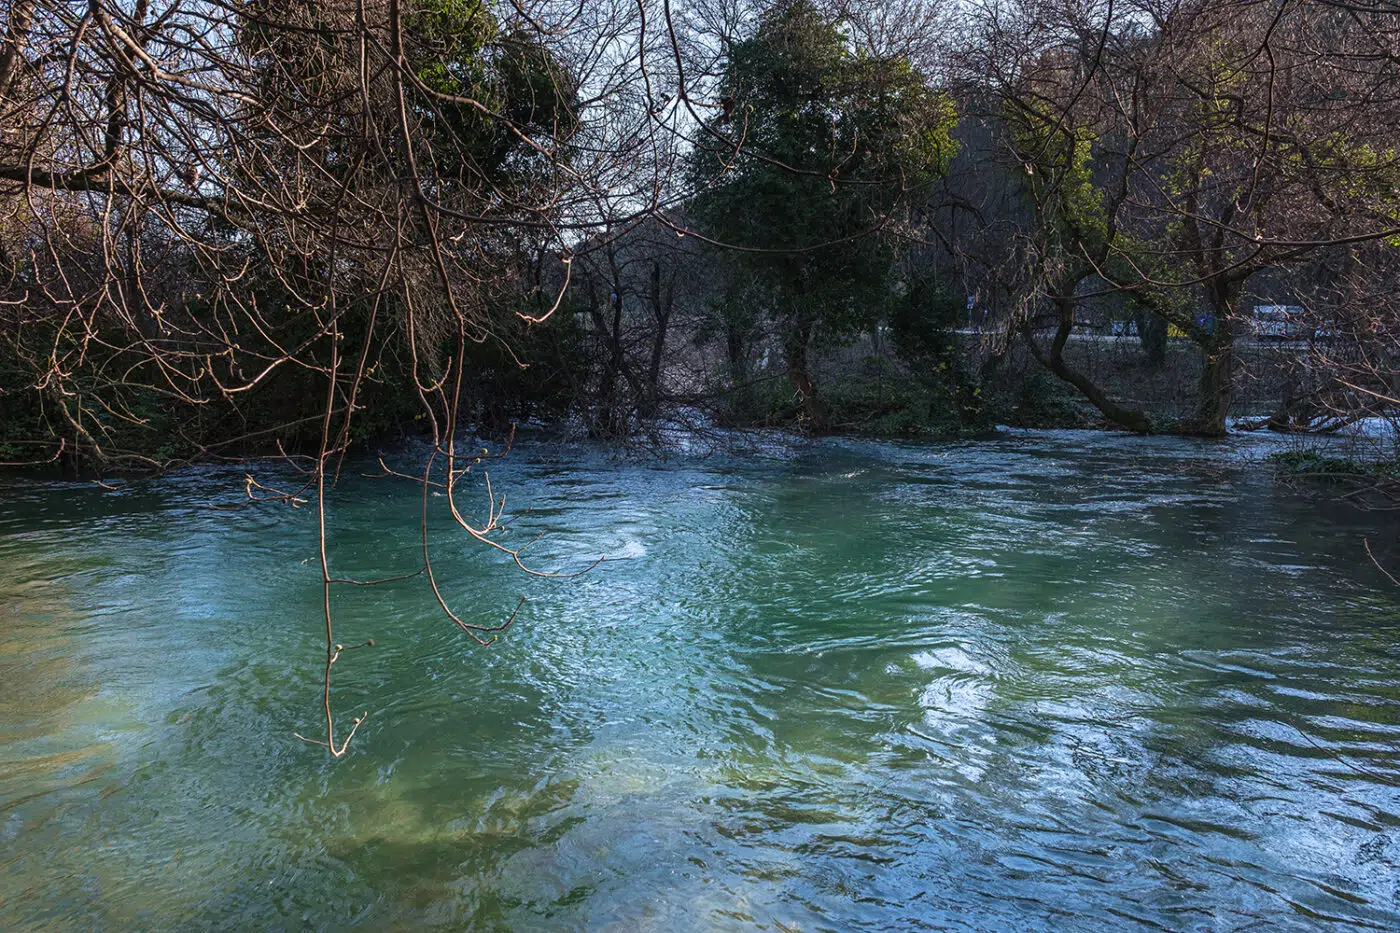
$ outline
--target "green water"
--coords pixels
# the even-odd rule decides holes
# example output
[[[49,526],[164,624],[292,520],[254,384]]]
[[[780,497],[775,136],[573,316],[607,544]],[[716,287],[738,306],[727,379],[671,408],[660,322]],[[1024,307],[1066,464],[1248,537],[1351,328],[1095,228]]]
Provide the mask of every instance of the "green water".
[[[321,648],[314,512],[269,505],[239,510],[241,472],[194,472],[112,494],[86,485],[0,485],[0,930],[1049,930],[1400,929],[1400,597],[1367,560],[1360,541],[1399,557],[1393,516],[1315,504],[1275,484],[1246,447],[1073,434],[1024,434],[979,444],[921,447],[843,442],[763,447],[747,456],[626,461],[585,446],[524,445],[492,475],[524,514],[511,529],[551,569],[609,554],[605,565],[577,582],[531,580],[441,527],[435,548],[445,594],[476,621],[499,619],[523,593],[531,599],[504,642],[478,649],[436,612],[420,581],[338,594],[338,641],[377,641],[336,665],[340,718],[371,714],[340,762],[292,734],[317,731]],[[332,564],[347,575],[403,572],[416,563],[417,499],[411,484],[348,478],[334,494]]]

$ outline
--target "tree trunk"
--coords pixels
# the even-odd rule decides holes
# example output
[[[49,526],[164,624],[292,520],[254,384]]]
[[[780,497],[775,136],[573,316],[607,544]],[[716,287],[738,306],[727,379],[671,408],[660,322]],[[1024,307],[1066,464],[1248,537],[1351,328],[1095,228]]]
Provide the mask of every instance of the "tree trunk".
[[[1165,366],[1168,341],[1168,324],[1162,317],[1147,311],[1142,311],[1135,316],[1141,347],[1145,355],[1148,368],[1154,371],[1161,371]]]
[[[728,328],[726,332],[726,351],[731,387],[737,389],[746,385],[749,379],[748,368],[748,346],[743,334],[735,328]]]
[[[590,434],[595,437],[609,439],[617,436],[619,424],[622,420],[618,408],[618,382],[621,366],[620,342],[617,332],[620,321],[620,300],[613,295],[609,300],[613,313],[613,325],[611,329],[599,306],[594,284],[590,279],[588,286],[589,298],[589,312],[594,324],[595,335],[602,344],[603,356],[598,388],[597,405],[590,424]]]
[[[8,27],[0,53],[0,101],[6,101],[11,97],[13,87],[18,81],[24,65],[24,57],[28,47],[35,5],[34,0],[16,0],[10,10]]]
[[[674,288],[668,296],[662,289],[660,263],[653,260],[651,274],[651,301],[655,327],[646,385],[646,395],[642,406],[644,415],[654,418],[660,407],[660,388],[666,341],[674,296]]]
[[[1090,379],[1068,365],[1063,357],[1063,350],[1074,325],[1074,308],[1073,285],[1067,293],[1051,294],[1059,315],[1059,325],[1048,355],[1038,346],[1028,321],[1023,330],[1023,334],[1034,357],[1057,377],[1074,387],[1108,420],[1133,432],[1148,434],[1156,432],[1151,420],[1142,410],[1127,408],[1116,403]]]
[[[1224,437],[1228,432],[1227,421],[1233,397],[1235,355],[1234,350],[1234,323],[1231,312],[1240,291],[1239,281],[1233,279],[1221,279],[1207,285],[1207,293],[1214,316],[1214,324],[1207,339],[1202,342],[1203,364],[1198,389],[1198,400],[1196,412],[1181,428],[1181,433],[1207,437]]]
[[[793,324],[784,347],[790,383],[802,407],[807,429],[815,434],[825,432],[829,427],[829,409],[823,400],[819,398],[808,368],[808,348],[811,332],[810,323]]]
[[[621,337],[621,331],[623,311],[621,293],[614,284],[613,319],[609,345],[609,357],[607,368],[609,383],[609,404],[607,414],[607,430],[610,437],[620,437],[624,432],[626,419],[620,406],[616,404],[616,386],[617,378],[624,365]]]
[[[1227,433],[1227,420],[1233,396],[1234,345],[1228,322],[1217,321],[1217,336],[1215,341],[1203,349],[1204,357],[1199,386],[1199,398],[1196,412],[1183,428],[1183,433],[1209,437],[1224,437]]]
[[[750,425],[756,417],[757,406],[754,389],[750,382],[749,360],[752,326],[748,319],[727,308],[724,315],[726,352],[729,380],[729,391],[726,395],[725,412],[734,425]]]

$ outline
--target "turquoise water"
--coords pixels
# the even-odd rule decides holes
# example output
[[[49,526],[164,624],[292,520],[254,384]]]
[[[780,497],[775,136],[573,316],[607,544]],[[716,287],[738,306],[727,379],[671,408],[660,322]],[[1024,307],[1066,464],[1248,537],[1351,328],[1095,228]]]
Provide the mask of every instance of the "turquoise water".
[[[445,595],[471,619],[490,623],[530,599],[501,643],[479,649],[438,613],[421,581],[337,593],[337,641],[376,641],[335,665],[339,723],[370,713],[343,760],[293,736],[317,733],[322,647],[314,509],[240,507],[242,472],[197,471],[111,493],[78,484],[0,485],[0,930],[1109,930],[1400,929],[1400,597],[1364,554],[1400,559],[1394,517],[1319,503],[1277,485],[1254,459],[1261,447],[1032,432],[983,443],[926,447],[839,441],[761,446],[745,455],[627,460],[587,446],[523,444],[491,473],[518,519],[509,532],[548,570],[610,560],[578,581],[531,579],[436,521],[434,553]],[[331,498],[332,564],[362,577],[414,569],[418,495],[410,483],[347,477]]]

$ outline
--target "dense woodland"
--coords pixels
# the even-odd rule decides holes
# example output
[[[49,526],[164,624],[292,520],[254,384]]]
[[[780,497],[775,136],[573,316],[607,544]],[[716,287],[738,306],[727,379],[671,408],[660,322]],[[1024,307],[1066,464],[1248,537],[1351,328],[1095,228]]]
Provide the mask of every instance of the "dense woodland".
[[[496,435],[531,419],[614,440],[657,438],[665,427],[775,427],[907,437],[969,435],[1002,423],[1221,436],[1231,427],[1316,432],[1395,415],[1400,344],[1400,7],[1389,0],[846,2],[459,0],[92,0],[13,0],[5,13],[0,85],[0,459],[156,470],[200,459],[300,455],[314,474],[351,445],[417,433],[450,459],[460,432]]]

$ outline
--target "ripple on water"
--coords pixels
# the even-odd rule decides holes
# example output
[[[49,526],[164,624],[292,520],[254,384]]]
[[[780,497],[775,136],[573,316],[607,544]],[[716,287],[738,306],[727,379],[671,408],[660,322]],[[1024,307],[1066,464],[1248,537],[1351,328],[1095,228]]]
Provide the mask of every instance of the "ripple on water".
[[[500,619],[523,593],[531,597],[509,637],[486,651],[472,647],[414,583],[337,595],[337,638],[377,643],[338,662],[334,705],[341,718],[371,712],[347,757],[335,763],[291,733],[317,727],[322,652],[313,527],[301,509],[208,510],[238,497],[242,473],[205,471],[105,495],[75,484],[0,492],[0,928],[11,929],[241,929],[800,930],[1400,929],[1400,769],[1400,601],[1371,571],[1355,542],[1388,540],[1369,517],[1324,518],[1243,466],[1227,447],[1154,439],[1012,432],[993,442],[926,447],[847,441],[799,444],[768,436],[751,455],[648,464],[577,445],[518,452],[492,470],[492,483],[523,510],[512,529],[550,570],[610,558],[581,581],[527,579],[434,524],[434,555],[445,597],[473,618]],[[413,491],[351,478],[334,494],[332,561],[359,576],[402,572],[420,558]]]

